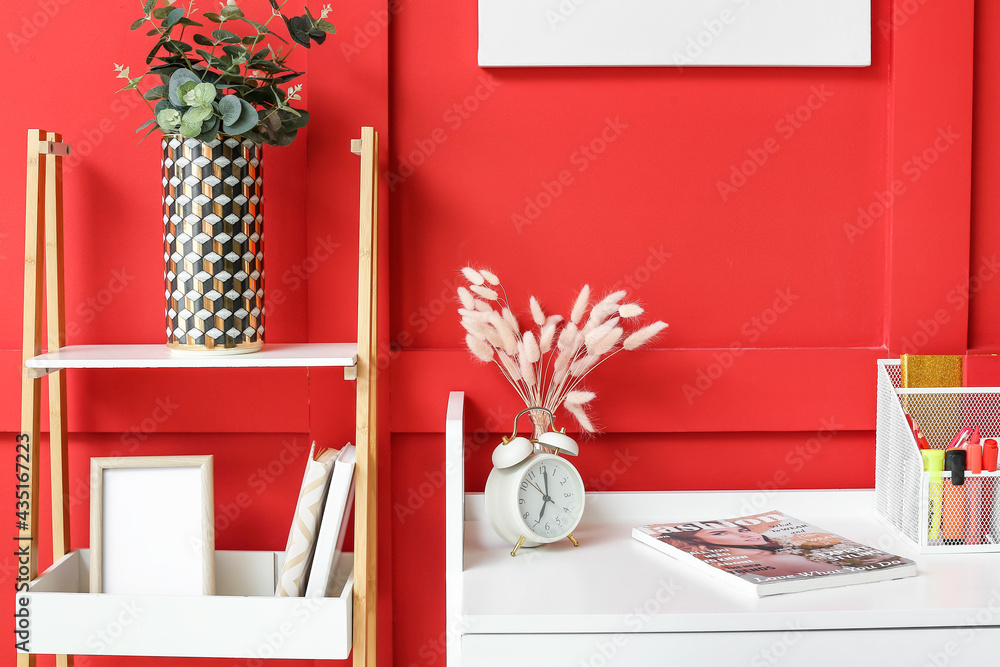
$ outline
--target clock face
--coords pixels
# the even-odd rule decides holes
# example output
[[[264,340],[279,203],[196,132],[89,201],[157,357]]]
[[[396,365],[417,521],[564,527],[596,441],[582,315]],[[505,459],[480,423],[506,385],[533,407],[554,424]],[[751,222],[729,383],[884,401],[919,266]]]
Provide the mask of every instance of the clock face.
[[[574,530],[581,518],[584,504],[584,490],[582,480],[575,468],[557,456],[533,457],[528,467],[523,470],[517,489],[517,500],[520,517],[528,531],[547,542],[563,538]]]

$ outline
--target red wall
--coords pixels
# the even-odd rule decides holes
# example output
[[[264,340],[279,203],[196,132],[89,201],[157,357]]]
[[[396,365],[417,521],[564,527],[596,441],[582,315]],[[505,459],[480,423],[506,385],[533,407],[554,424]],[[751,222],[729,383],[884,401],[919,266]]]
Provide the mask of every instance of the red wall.
[[[999,282],[986,280],[970,297],[951,299],[998,249],[990,151],[999,49],[986,42],[1000,11],[987,2],[913,3],[873,1],[873,65],[863,69],[480,69],[476,64],[476,4],[367,1],[333,8],[339,35],[301,59],[313,123],[293,147],[267,151],[267,337],[271,342],[355,338],[358,163],[346,146],[362,124],[374,124],[382,137],[383,321],[380,356],[393,381],[382,410],[380,664],[441,665],[451,635],[444,615],[443,422],[448,390],[466,390],[472,448],[467,485],[481,490],[489,469],[488,454],[518,408],[509,387],[463,352],[454,296],[461,265],[489,265],[523,309],[533,294],[551,311],[565,313],[583,282],[600,292],[626,288],[653,317],[671,323],[656,350],[621,356],[591,376],[602,435],[584,442],[579,466],[591,489],[865,487],[873,481],[874,359],[901,352],[943,308],[947,318],[917,351],[998,350]],[[24,3],[4,16],[2,46],[12,91],[5,105],[9,140],[0,146],[5,205],[0,213],[0,386],[0,432],[17,430],[23,235],[24,131],[31,126],[62,131],[81,157],[66,177],[68,342],[159,342],[162,317],[157,145],[151,139],[136,148],[132,129],[146,118],[115,91],[111,62],[140,63],[144,39],[125,30],[136,14],[133,1],[104,3],[99,18],[85,2]],[[308,437],[336,446],[353,437],[352,385],[323,370],[234,373],[82,372],[70,375],[73,486],[85,490],[87,458],[112,453],[214,453],[218,517],[226,517],[241,492],[254,501],[219,529],[219,548],[281,548]],[[78,66],[64,60],[82,25],[101,31]],[[931,147],[941,130],[956,136],[924,171],[911,158]],[[291,449],[297,458],[262,488],[258,469],[280,459]],[[73,547],[87,546],[87,504],[73,511]],[[715,460],[712,477],[694,477],[680,462],[694,455]],[[180,660],[80,658],[78,664],[172,664]],[[0,585],[10,585],[13,557],[0,557]],[[222,389],[210,400],[190,386],[199,381]],[[897,181],[893,204],[878,212]],[[13,664],[13,652],[3,650],[0,665]],[[43,565],[50,540],[41,532]],[[119,290],[114,270],[128,278]]]

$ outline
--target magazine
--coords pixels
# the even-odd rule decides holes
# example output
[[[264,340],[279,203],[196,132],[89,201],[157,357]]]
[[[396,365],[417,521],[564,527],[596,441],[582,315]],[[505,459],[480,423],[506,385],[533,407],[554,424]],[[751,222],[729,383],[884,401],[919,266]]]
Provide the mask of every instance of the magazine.
[[[676,523],[647,524],[633,529],[634,538],[737,588],[762,596],[910,577],[916,574],[916,562],[845,538],[775,510],[731,519]]]

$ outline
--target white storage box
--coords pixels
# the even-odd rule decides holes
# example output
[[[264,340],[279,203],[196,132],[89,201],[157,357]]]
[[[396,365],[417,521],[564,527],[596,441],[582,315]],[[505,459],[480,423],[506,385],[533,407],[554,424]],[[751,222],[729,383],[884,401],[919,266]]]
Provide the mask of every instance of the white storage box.
[[[917,443],[905,418],[907,412],[918,423],[931,448],[945,450],[958,431],[965,426],[978,426],[983,439],[1000,437],[1000,387],[919,388],[901,389],[900,360],[878,360],[878,395],[876,437],[876,514],[886,523],[896,529],[923,553],[1000,552],[1000,472],[966,473],[964,485],[953,486],[950,472],[944,471],[939,481],[936,474],[925,472]]]
[[[342,554],[337,579],[346,582],[336,598],[280,598],[274,596],[276,577],[284,552],[216,551],[216,596],[109,595],[89,593],[89,550],[77,550],[64,556],[30,584],[29,592],[15,594],[27,599],[29,633],[28,652],[39,654],[71,654],[243,658],[346,659],[351,651],[353,626],[353,554]]]

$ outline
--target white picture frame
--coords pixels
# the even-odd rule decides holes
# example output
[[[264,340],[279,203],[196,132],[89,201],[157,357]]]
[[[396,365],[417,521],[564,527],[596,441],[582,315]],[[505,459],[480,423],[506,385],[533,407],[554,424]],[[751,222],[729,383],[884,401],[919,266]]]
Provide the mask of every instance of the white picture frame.
[[[214,507],[213,456],[112,457],[91,458],[90,593],[116,594],[213,595],[215,591],[214,562]]]
[[[871,0],[479,0],[479,65],[485,67],[576,66],[867,66],[871,64]]]

